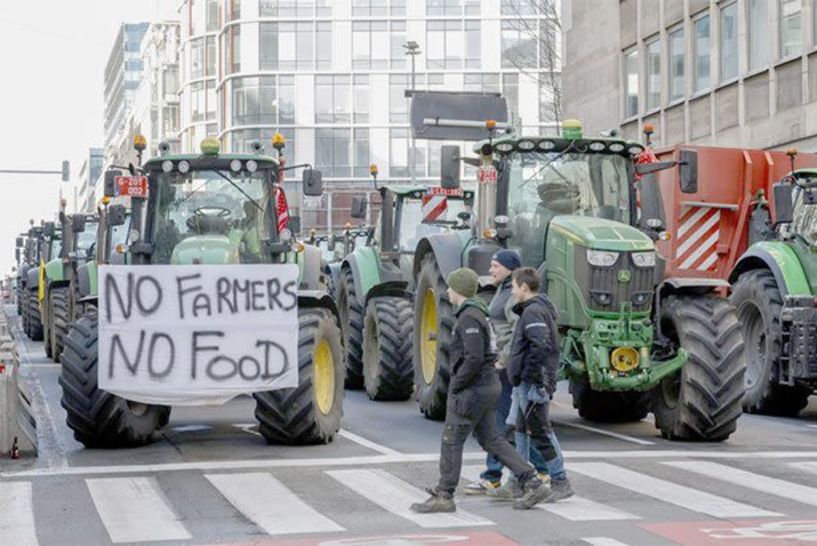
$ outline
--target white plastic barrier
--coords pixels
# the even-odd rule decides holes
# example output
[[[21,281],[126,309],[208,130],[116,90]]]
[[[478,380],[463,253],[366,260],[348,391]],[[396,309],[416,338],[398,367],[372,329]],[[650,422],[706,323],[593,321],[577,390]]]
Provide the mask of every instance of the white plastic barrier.
[[[19,359],[15,342],[5,312],[0,308],[0,458],[26,456],[34,456],[37,452],[36,420],[32,411],[30,394],[19,383]]]

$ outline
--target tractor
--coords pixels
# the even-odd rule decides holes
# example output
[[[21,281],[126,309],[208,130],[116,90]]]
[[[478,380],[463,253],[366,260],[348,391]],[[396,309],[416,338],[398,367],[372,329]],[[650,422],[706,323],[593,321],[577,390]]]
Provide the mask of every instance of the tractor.
[[[376,224],[369,231],[368,245],[356,247],[337,267],[337,298],[343,329],[346,352],[346,385],[350,388],[364,388],[371,400],[407,400],[414,391],[414,373],[411,352],[413,333],[413,289],[412,260],[418,243],[431,234],[457,230],[462,231],[470,229],[464,219],[470,218],[469,210],[473,202],[473,192],[411,186],[377,186],[375,166],[371,171],[381,198],[381,212]],[[352,206],[353,217],[364,218],[366,203],[360,198],[354,198]]]
[[[200,154],[169,155],[169,146],[159,145],[161,155],[138,167],[110,168],[105,175],[105,195],[130,199],[131,214],[125,242],[105,245],[111,261],[125,268],[135,265],[185,265],[204,268],[233,264],[295,264],[299,265],[298,310],[298,387],[254,393],[259,432],[268,443],[289,444],[328,443],[339,429],[343,395],[343,355],[336,306],[320,283],[320,250],[297,242],[282,221],[276,201],[282,174],[279,160],[262,154],[259,146],[250,154],[221,154],[218,141],[209,137],[202,142]],[[103,355],[98,355],[98,317],[94,302],[95,267],[86,274],[89,294],[81,299],[86,311],[71,324],[61,359],[62,405],[75,438],[86,446],[121,447],[142,445],[151,441],[155,431],[168,424],[171,407],[127,400],[98,388],[98,372]],[[125,225],[125,218],[109,205],[104,209],[99,234],[110,240],[115,227]],[[304,170],[304,194],[321,194],[320,172]]]
[[[28,233],[22,233],[15,238],[15,259],[16,265],[14,271],[15,274],[14,279],[15,301],[17,313],[21,317],[23,316],[24,290],[24,284],[23,280],[25,276],[22,271],[27,268],[26,258],[27,242]]]
[[[419,242],[415,255],[414,354],[416,392],[422,413],[431,419],[444,417],[450,367],[447,351],[455,314],[446,294],[446,276],[453,270],[467,265],[486,280],[492,254],[503,247],[519,250],[524,265],[538,268],[544,288],[559,312],[562,376],[568,379],[573,402],[581,417],[592,421],[621,422],[640,420],[652,411],[661,435],[672,440],[723,441],[734,431],[741,411],[745,366],[741,359],[743,340],[734,308],[714,290],[729,287],[725,281],[665,276],[665,262],[656,250],[656,241],[667,237],[660,223],[644,213],[660,199],[654,181],[657,171],[674,169],[685,189],[697,181],[696,164],[692,155],[680,161],[636,165],[635,160],[644,149],[641,144],[612,138],[583,137],[580,122],[566,119],[560,136],[519,137],[504,136],[476,145],[480,164],[475,229],[430,235]],[[441,171],[443,186],[458,185],[461,159],[443,146]],[[495,124],[485,123],[490,135]]]
[[[25,268],[23,282],[24,286],[23,319],[24,332],[34,341],[44,341],[44,327],[41,301],[42,303],[46,281],[46,265],[54,256],[59,254],[61,246],[60,234],[57,229],[54,222],[42,222],[40,227],[32,227],[29,231],[26,250],[26,262],[29,266]]]

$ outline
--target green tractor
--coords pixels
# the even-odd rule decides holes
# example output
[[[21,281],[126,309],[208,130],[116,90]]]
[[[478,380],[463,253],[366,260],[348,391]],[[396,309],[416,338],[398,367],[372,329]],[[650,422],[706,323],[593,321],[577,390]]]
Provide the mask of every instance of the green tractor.
[[[346,352],[346,385],[351,388],[364,388],[371,400],[407,400],[414,392],[414,371],[411,353],[413,318],[413,278],[412,260],[418,243],[431,234],[454,230],[464,231],[469,228],[464,219],[470,218],[469,210],[473,202],[473,191],[454,190],[444,195],[441,189],[410,186],[382,186],[377,188],[381,196],[381,212],[377,222],[369,231],[368,245],[356,247],[336,268],[337,301],[341,316]],[[352,208],[353,217],[365,217],[366,202],[359,198],[354,198]]]
[[[54,222],[43,222],[39,228],[33,228],[29,233],[30,246],[26,252],[29,256],[30,266],[26,269],[24,310],[23,319],[24,329],[29,338],[36,342],[45,340],[43,313],[43,303],[47,281],[47,270],[46,265],[59,255],[61,247],[61,235]],[[49,344],[45,343],[47,354],[49,350]]]
[[[740,358],[742,338],[733,306],[712,291],[717,284],[708,280],[664,278],[663,260],[656,251],[655,240],[667,236],[653,225],[641,229],[636,198],[636,174],[644,176],[639,183],[641,210],[648,200],[660,204],[652,173],[678,165],[674,163],[637,165],[633,161],[644,149],[640,144],[611,138],[583,138],[580,123],[566,120],[561,137],[502,137],[476,146],[480,159],[476,229],[431,235],[419,242],[414,260],[416,284],[414,309],[416,390],[421,412],[431,419],[444,417],[450,365],[447,349],[454,321],[454,310],[447,297],[445,280],[449,272],[461,266],[472,267],[486,283],[491,256],[502,247],[519,250],[524,265],[538,268],[549,296],[559,311],[562,376],[569,380],[574,405],[584,419],[605,422],[638,421],[653,411],[656,426],[667,439],[709,441],[722,441],[734,432],[741,408],[744,365]],[[443,147],[443,182],[458,184],[461,161]],[[682,180],[697,176],[696,163],[692,161],[679,165]]]
[[[294,263],[299,266],[298,309],[298,386],[294,388],[254,393],[260,434],[271,444],[308,444],[329,442],[340,428],[343,393],[343,355],[336,306],[320,282],[320,250],[295,242],[289,229],[279,225],[278,208],[273,196],[279,191],[280,161],[259,152],[251,154],[220,154],[218,140],[204,139],[201,154],[165,155],[147,161],[142,168],[129,167],[131,174],[145,174],[145,186],[115,186],[118,170],[106,172],[105,195],[130,195],[131,213],[127,238],[122,247],[109,255],[109,262],[129,265],[190,265],[204,268],[230,264],[275,264]],[[98,315],[94,305],[96,274],[92,266],[83,282],[90,294],[81,298],[86,310],[70,327],[61,359],[62,405],[75,438],[86,446],[123,447],[140,445],[150,442],[155,432],[168,423],[171,407],[130,401],[98,388],[98,370],[103,356],[98,354]],[[99,234],[111,239],[115,227],[124,225],[125,219],[109,206],[103,212]],[[320,172],[304,171],[304,194],[321,194]]]
[[[793,164],[791,174],[773,186],[775,222],[771,230],[764,230],[737,262],[730,277],[733,287],[730,299],[737,310],[746,343],[745,353],[747,364],[744,409],[749,412],[794,417],[807,405],[809,396],[817,389],[817,346],[814,341],[817,334],[817,214],[817,169],[795,169]]]
[[[28,233],[22,233],[15,238],[15,256],[16,266],[14,280],[15,299],[17,314],[22,317],[23,316],[24,288],[24,276],[23,271],[28,268],[27,259],[27,243]]]

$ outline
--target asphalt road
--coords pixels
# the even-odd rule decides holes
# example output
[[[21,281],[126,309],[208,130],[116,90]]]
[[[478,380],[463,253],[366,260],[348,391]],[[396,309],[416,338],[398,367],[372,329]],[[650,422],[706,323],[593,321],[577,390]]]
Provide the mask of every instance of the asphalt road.
[[[450,543],[482,545],[542,544],[651,545],[674,544],[804,544],[817,541],[817,399],[797,420],[743,415],[738,432],[723,444],[682,444],[661,440],[650,419],[628,425],[600,426],[578,420],[564,388],[552,410],[577,497],[527,512],[514,511],[506,504],[458,495],[458,513],[420,516],[408,512],[408,504],[425,497],[421,488],[434,485],[441,424],[421,417],[414,403],[373,403],[362,392],[347,392],[342,433],[326,446],[294,447],[267,446],[254,429],[252,398],[242,396],[219,408],[180,408],[173,411],[170,424],[152,446],[129,450],[86,450],[73,439],[60,404],[59,366],[46,359],[41,344],[25,340],[21,349],[23,372],[37,399],[41,453],[39,460],[0,460],[0,546],[59,546],[117,544],[224,544],[405,546]],[[473,440],[467,447],[463,484],[477,475],[485,456]]]

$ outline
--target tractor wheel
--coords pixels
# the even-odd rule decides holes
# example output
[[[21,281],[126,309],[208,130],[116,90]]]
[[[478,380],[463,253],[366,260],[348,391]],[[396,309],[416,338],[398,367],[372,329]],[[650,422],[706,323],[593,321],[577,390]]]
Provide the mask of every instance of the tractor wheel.
[[[24,288],[20,293],[19,301],[21,320],[22,318],[22,327],[24,334],[28,337],[30,337],[30,327],[28,297],[28,290]]]
[[[411,354],[413,321],[412,314],[413,310],[411,302],[405,298],[390,296],[382,296],[371,299],[367,305],[364,323],[363,366],[364,383],[367,394],[371,400],[408,400],[414,389],[414,374]]]
[[[745,342],[744,350],[746,364],[745,389],[743,407],[746,412],[782,416],[796,416],[808,403],[809,390],[797,387],[787,386],[778,384],[780,359],[783,351],[780,319],[783,300],[773,274],[767,270],[754,270],[741,275],[734,285],[730,301],[735,306]]]
[[[363,371],[363,308],[358,302],[352,273],[349,268],[343,268],[339,278],[337,303],[340,317],[344,346],[346,353],[346,363],[345,386],[351,389],[359,389],[364,386]]]
[[[61,357],[62,368],[59,382],[63,391],[61,404],[67,413],[67,425],[73,430],[75,439],[88,447],[114,448],[131,447],[147,444],[153,440],[154,432],[165,426],[169,421],[170,407],[132,402],[98,388],[98,325],[96,311],[81,317],[70,326],[64,340],[65,347]]]
[[[45,313],[43,323],[43,331],[44,351],[47,358],[57,361],[59,360],[54,357],[53,346],[53,331],[52,327],[53,323],[53,309],[50,298],[50,291],[47,291],[43,302],[45,309]]]
[[[447,287],[433,255],[429,254],[423,260],[416,286],[414,312],[414,347],[413,354],[415,385],[415,391],[422,413],[429,419],[444,419],[446,411],[446,402],[449,379],[448,345],[451,339],[454,322],[454,310],[447,296]]]
[[[305,308],[299,311],[298,384],[296,388],[261,392],[254,394],[256,405],[255,415],[259,422],[259,431],[268,443],[296,445],[328,443],[339,429],[343,410],[343,379],[344,375],[343,350],[340,340],[340,334],[334,315],[325,309]]]
[[[667,439],[689,441],[724,441],[736,428],[736,423],[742,412],[744,377],[746,366],[743,360],[743,339],[735,310],[727,300],[709,295],[696,296],[671,296],[661,303],[661,325],[664,335],[687,351],[688,359],[679,372],[664,379],[653,391],[653,408],[656,426]]]
[[[570,380],[570,391],[572,395],[573,407],[577,409],[579,414],[583,419],[603,423],[619,423],[640,421],[646,417],[650,409],[650,393],[634,391],[622,392],[598,391],[593,390],[587,382],[576,380]]]
[[[29,327],[28,334],[32,341],[43,341],[43,327],[41,313],[39,305],[37,289],[29,291],[28,300]]]
[[[51,299],[50,307],[51,317],[49,322],[50,326],[50,338],[52,349],[52,358],[59,363],[60,356],[64,348],[64,340],[70,320],[69,319],[68,298],[69,292],[69,287],[60,287],[52,290],[50,295]]]

